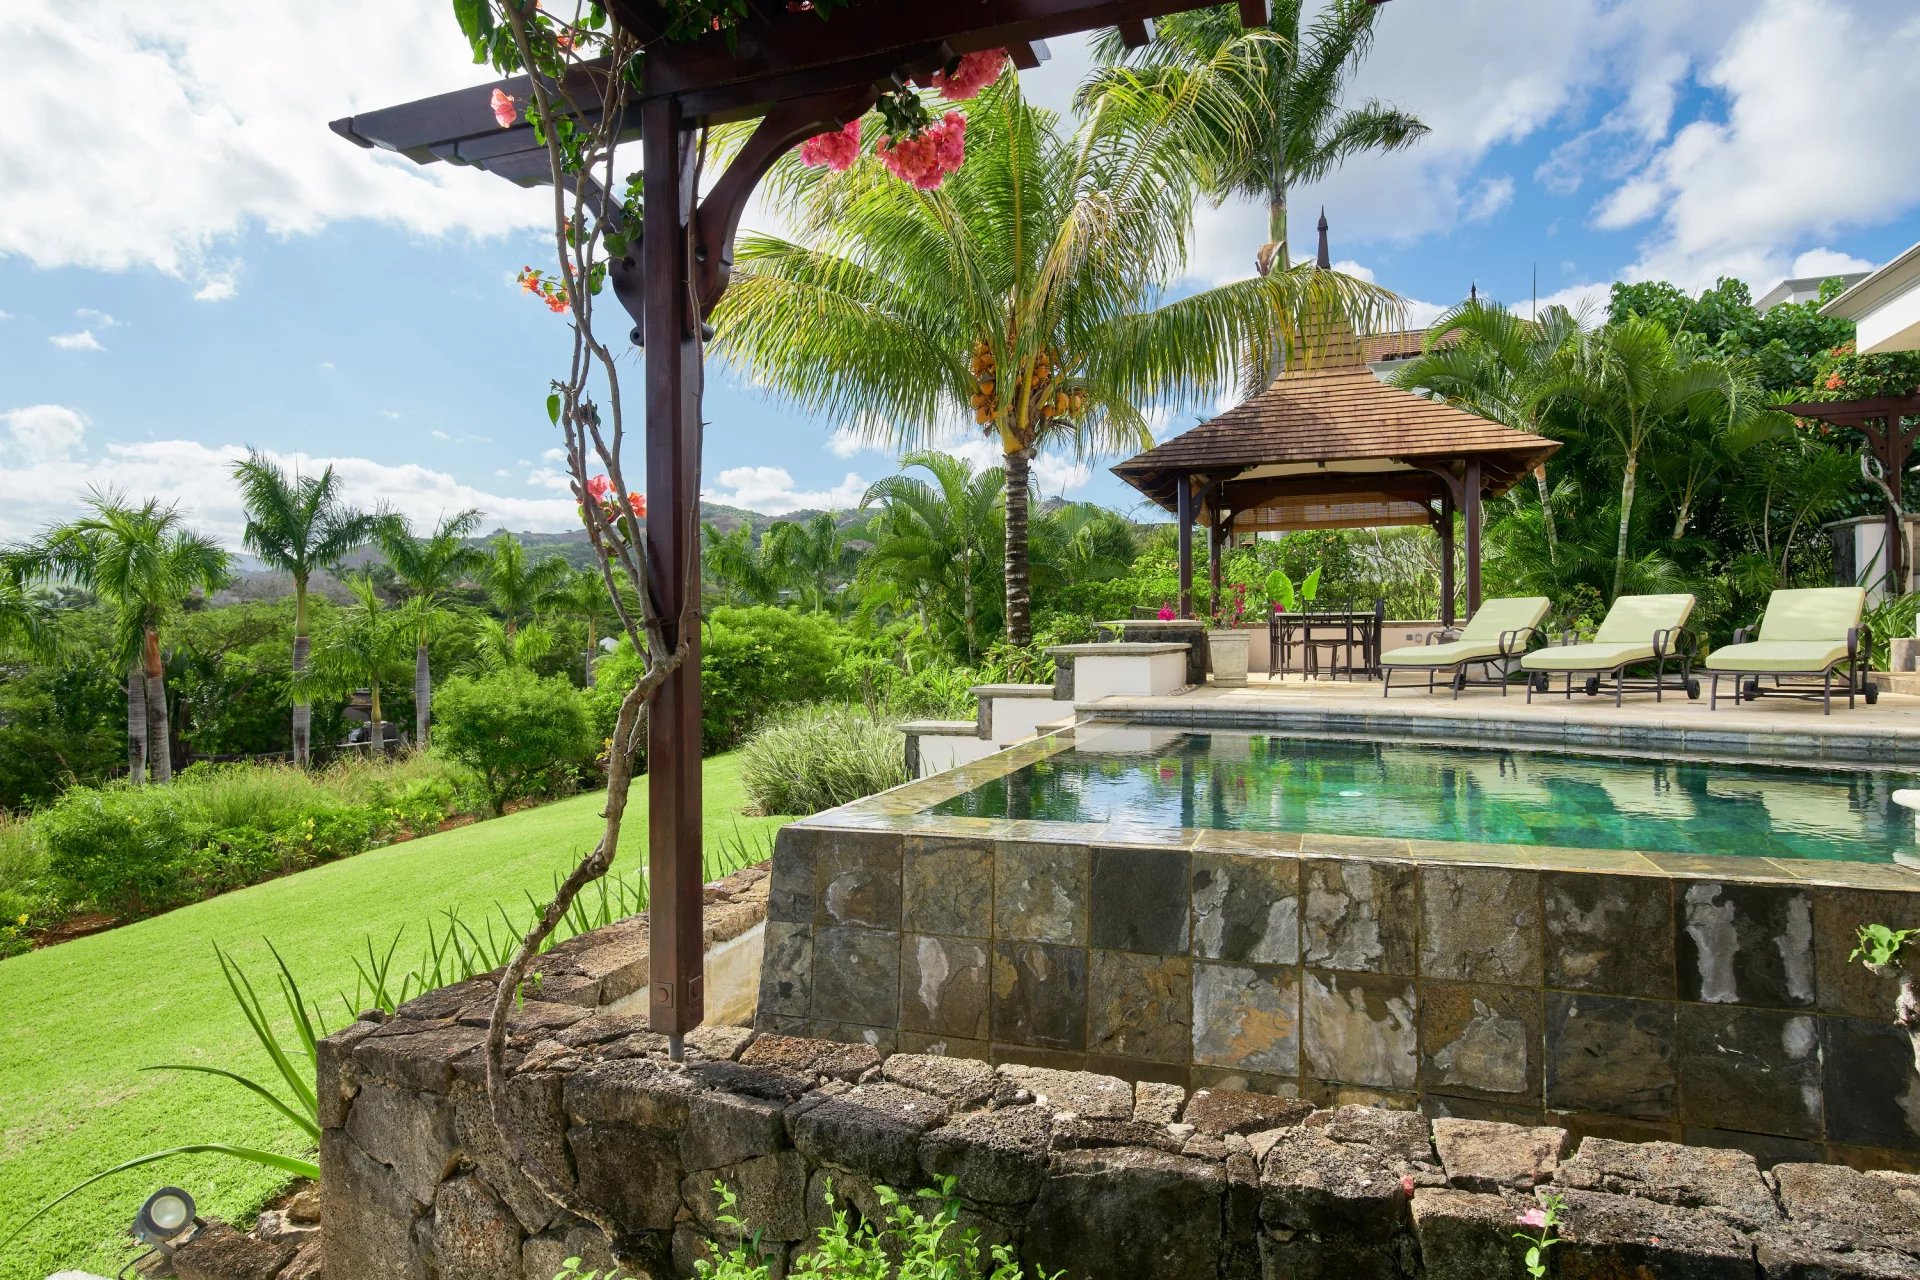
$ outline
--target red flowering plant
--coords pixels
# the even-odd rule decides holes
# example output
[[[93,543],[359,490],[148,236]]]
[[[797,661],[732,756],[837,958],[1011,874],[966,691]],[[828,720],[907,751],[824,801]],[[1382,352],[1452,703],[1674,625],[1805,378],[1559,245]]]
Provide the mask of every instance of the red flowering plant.
[[[1888,397],[1896,398],[1920,394],[1920,352],[1902,352],[1861,355],[1850,340],[1827,350],[1816,360],[1812,389],[1802,398],[1812,401],[1847,401]],[[1816,419],[1795,419],[1799,429],[1828,439],[1846,430]]]
[[[879,117],[872,154],[892,176],[920,190],[935,190],[964,163],[966,119],[961,112],[949,110],[936,116],[924,98],[912,88],[902,88],[881,96],[874,110]],[[928,77],[928,87],[945,101],[963,101],[976,97],[985,88],[999,79],[1009,63],[1004,48],[965,54]],[[865,130],[861,120],[853,120],[841,128],[814,137],[800,146],[801,163],[843,173],[859,159]]]

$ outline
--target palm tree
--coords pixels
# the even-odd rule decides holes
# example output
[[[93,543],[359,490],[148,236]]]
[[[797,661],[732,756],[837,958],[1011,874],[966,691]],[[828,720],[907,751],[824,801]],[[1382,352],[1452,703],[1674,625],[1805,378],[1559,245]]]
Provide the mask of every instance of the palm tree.
[[[573,571],[559,555],[530,560],[523,543],[511,533],[501,532],[490,542],[480,572],[481,582],[492,604],[502,617],[507,637],[512,636],[523,618],[529,617],[545,595],[561,585]]]
[[[1034,571],[1036,585],[1056,589],[1073,584],[1104,581],[1125,574],[1138,554],[1138,539],[1132,525],[1120,514],[1090,502],[1062,503],[1036,516],[1033,523]]]
[[[486,563],[486,555],[464,543],[480,525],[481,513],[473,508],[442,518],[428,538],[417,538],[403,518],[394,516],[383,519],[374,535],[396,578],[407,587],[413,600],[421,602],[416,618],[415,703],[417,748],[427,746],[430,721],[432,684],[429,657],[430,631],[451,591],[466,578],[479,572]]]
[[[372,538],[377,519],[347,507],[340,498],[338,479],[330,466],[314,477],[296,473],[291,478],[276,464],[256,451],[233,466],[248,516],[242,542],[269,567],[291,575],[295,598],[295,624],[292,655],[292,675],[297,685],[311,649],[307,603],[310,578],[316,570],[336,570],[346,555]],[[294,763],[303,767],[310,763],[311,704],[299,699],[292,709],[292,736]]]
[[[382,758],[385,748],[382,696],[383,686],[406,677],[408,651],[424,620],[419,616],[431,608],[423,596],[415,596],[398,610],[388,608],[370,576],[364,573],[349,578],[346,583],[354,597],[354,604],[340,611],[311,653],[311,666],[299,676],[294,686],[300,698],[346,696],[363,687],[369,691],[371,758]]]
[[[52,610],[43,592],[29,585],[26,566],[16,556],[0,556],[0,661],[16,658],[45,658],[51,656],[56,647],[56,639],[52,627]]]
[[[880,506],[861,531],[873,547],[860,563],[858,574],[867,587],[863,607],[869,610],[888,605],[918,618],[923,632],[939,636],[971,662],[984,649],[982,613],[993,604],[993,575],[1002,529],[1000,506],[1005,479],[998,467],[974,473],[965,461],[947,454],[923,450],[902,457],[903,469],[922,468],[934,478],[932,483],[904,473],[876,481],[863,497],[862,508]]]
[[[1371,49],[1380,9],[1368,0],[1332,0],[1301,35],[1305,0],[1273,0],[1266,30],[1242,29],[1235,6],[1225,5],[1165,17],[1157,22],[1155,40],[1128,51],[1116,31],[1103,34],[1095,43],[1096,56],[1110,68],[1093,76],[1081,90],[1082,103],[1092,103],[1116,85],[1127,84],[1129,71],[1171,97],[1237,44],[1249,47],[1262,65],[1263,79],[1257,129],[1251,140],[1234,136],[1232,130],[1217,130],[1202,178],[1206,192],[1216,200],[1243,196],[1267,201],[1269,215],[1268,243],[1259,249],[1255,264],[1262,274],[1289,266],[1288,197],[1294,186],[1324,179],[1354,155],[1407,148],[1430,131],[1417,117],[1374,100],[1349,109],[1343,102],[1345,85]]]
[[[1392,384],[1458,404],[1484,417],[1533,434],[1543,434],[1543,418],[1553,404],[1558,353],[1585,329],[1580,317],[1563,307],[1550,306],[1535,319],[1522,319],[1500,303],[1475,298],[1443,314],[1430,326],[1422,355],[1395,372]],[[1543,462],[1533,473],[1542,513],[1544,545],[1550,562],[1557,556],[1557,538],[1546,466]]]
[[[499,620],[483,616],[476,619],[469,637],[473,644],[473,653],[457,668],[461,675],[478,676],[509,669],[533,670],[537,664],[551,654],[557,642],[554,633],[537,622],[531,622],[509,632]]]
[[[750,604],[769,604],[778,599],[780,590],[780,568],[770,562],[764,537],[757,544],[752,528],[745,523],[725,533],[711,523],[703,523],[703,551],[704,571],[714,584],[732,597]]]
[[[787,581],[807,599],[811,612],[821,612],[836,580],[843,580],[851,565],[853,556],[833,513],[819,512],[803,524],[783,521],[772,526],[762,543],[766,557]]]
[[[593,569],[584,569],[573,572],[543,597],[542,606],[552,611],[578,618],[582,621],[585,633],[584,684],[591,689],[595,683],[594,665],[598,652],[598,641],[602,625],[616,621],[617,617],[605,578],[601,572]]]
[[[114,608],[117,655],[127,666],[129,775],[136,784],[146,781],[149,766],[155,783],[172,780],[171,737],[160,636],[162,627],[193,591],[215,591],[229,579],[230,555],[211,540],[187,529],[178,508],[150,499],[140,506],[129,505],[117,494],[93,492],[84,502],[90,514],[49,530],[21,556],[25,574],[68,579],[93,590]]]
[[[937,191],[916,191],[869,159],[838,175],[785,163],[772,186],[801,228],[798,241],[758,235],[741,242],[736,280],[715,316],[719,350],[792,403],[848,424],[872,443],[904,448],[935,446],[969,417],[1002,452],[1005,484],[1004,610],[1007,639],[1022,646],[1031,640],[1028,517],[1030,464],[1041,449],[1066,448],[1082,456],[1149,445],[1148,409],[1178,404],[1234,382],[1241,352],[1268,349],[1310,320],[1340,319],[1365,328],[1392,296],[1334,272],[1282,270],[1166,302],[1163,289],[1184,264],[1203,128],[1250,134],[1260,109],[1254,44],[1238,43],[1169,100],[1116,87],[1075,131],[1063,132],[1052,113],[1028,105],[1011,75],[968,104],[967,162]]]

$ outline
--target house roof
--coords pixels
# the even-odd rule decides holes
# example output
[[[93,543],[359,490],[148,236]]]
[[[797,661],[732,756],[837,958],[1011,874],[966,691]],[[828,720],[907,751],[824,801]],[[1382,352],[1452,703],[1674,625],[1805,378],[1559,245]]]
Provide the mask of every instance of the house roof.
[[[1367,367],[1370,340],[1337,333],[1248,401],[1113,468],[1114,473],[1171,512],[1183,477],[1214,486],[1215,501],[1240,525],[1273,528],[1350,527],[1425,522],[1447,485],[1437,472],[1461,473],[1468,459],[1479,461],[1486,496],[1500,494],[1559,447],[1555,442],[1380,382]]]

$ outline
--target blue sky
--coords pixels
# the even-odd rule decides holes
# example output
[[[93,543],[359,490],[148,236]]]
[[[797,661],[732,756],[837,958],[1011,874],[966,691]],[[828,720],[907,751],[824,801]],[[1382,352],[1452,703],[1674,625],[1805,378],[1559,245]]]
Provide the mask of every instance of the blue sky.
[[[24,34],[0,51],[11,104],[0,125],[0,542],[67,515],[89,482],[180,501],[209,532],[233,540],[240,520],[223,472],[241,446],[336,462],[364,503],[389,503],[421,519],[472,504],[509,528],[568,528],[574,514],[546,451],[554,444],[541,409],[548,372],[565,351],[560,322],[513,289],[514,270],[542,260],[541,199],[473,173],[422,170],[350,147],[325,130],[330,117],[481,79],[467,62],[443,0],[343,0],[328,6],[261,6],[237,0],[178,6],[25,0]],[[1666,277],[1694,287],[1732,273],[1762,292],[1784,275],[1878,265],[1920,237],[1920,14],[1908,0],[1695,0],[1394,0],[1353,95],[1384,97],[1427,118],[1435,133],[1413,152],[1364,160],[1295,197],[1295,250],[1307,251],[1318,207],[1327,205],[1336,261],[1404,294],[1419,316],[1463,297],[1469,285],[1524,306],[1535,269],[1543,300],[1602,297],[1609,280]],[[852,500],[894,460],[838,442],[833,427],[767,401],[716,367],[709,380],[708,495],[769,511]],[[1260,209],[1202,209],[1185,289],[1246,272],[1264,231]],[[1046,489],[1128,506],[1131,498],[1104,470],[1061,458],[1039,468]],[[1061,104],[1087,65],[1082,42],[1061,40],[1027,91]],[[960,439],[955,448],[985,458],[984,442]]]

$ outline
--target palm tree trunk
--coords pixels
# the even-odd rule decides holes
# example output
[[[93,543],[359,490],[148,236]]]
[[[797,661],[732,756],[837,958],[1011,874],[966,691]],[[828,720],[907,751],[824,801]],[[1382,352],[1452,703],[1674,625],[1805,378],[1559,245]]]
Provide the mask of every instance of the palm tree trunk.
[[[1029,548],[1029,484],[1030,450],[1023,448],[1005,454],[1005,504],[1006,508],[1005,555],[1006,637],[1011,645],[1024,646],[1032,641]]]
[[[292,655],[292,671],[296,687],[306,667],[310,651],[309,621],[307,607],[307,581],[303,578],[295,578],[296,616]],[[294,764],[302,769],[311,764],[310,743],[312,709],[309,701],[300,697],[292,708],[292,748]]]
[[[370,728],[371,758],[376,761],[383,760],[385,756],[385,741],[380,682],[375,680],[369,684],[371,724]]]
[[[595,687],[595,675],[594,666],[597,649],[597,639],[595,623],[592,615],[588,614],[585,619],[587,640],[584,676],[584,687],[591,689]]]
[[[1543,514],[1543,524],[1550,564],[1557,564],[1557,533],[1544,463],[1534,469],[1534,477]]]
[[[428,646],[423,635],[417,647],[414,685],[416,716],[416,732],[415,749],[424,750],[428,743],[431,701],[431,679]]]
[[[145,636],[145,680],[152,781],[162,784],[170,782],[172,777],[170,718],[166,701],[164,674],[156,632],[150,629]]]
[[[1622,480],[1620,520],[1617,540],[1615,569],[1613,581],[1612,598],[1618,598],[1623,591],[1625,566],[1628,554],[1630,519],[1635,493],[1637,473],[1637,457],[1630,452],[1626,458]]]
[[[147,780],[148,734],[148,720],[146,700],[146,675],[143,661],[137,659],[130,663],[127,679],[127,729],[129,780],[134,785],[143,785]]]

